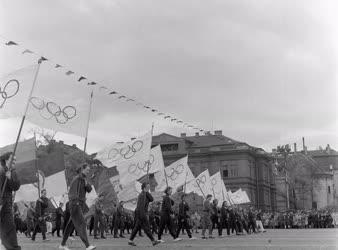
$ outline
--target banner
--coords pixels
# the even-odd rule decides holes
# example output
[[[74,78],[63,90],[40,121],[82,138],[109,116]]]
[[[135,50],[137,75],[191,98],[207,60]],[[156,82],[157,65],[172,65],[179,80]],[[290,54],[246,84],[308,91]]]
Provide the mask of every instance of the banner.
[[[104,166],[109,167],[117,166],[120,178],[120,184],[125,185],[138,179],[147,174],[148,164],[150,157],[151,143],[152,137],[151,132],[149,132],[142,137],[136,139],[128,142],[122,143],[117,143],[106,148],[97,153],[96,158],[102,162]]]
[[[165,167],[164,164],[161,148],[160,144],[159,146],[158,144],[157,146],[151,149],[149,163],[149,173],[155,173],[159,171],[163,171]]]
[[[186,193],[194,192],[195,193],[201,196],[205,197],[209,194],[213,195],[213,194],[210,181],[210,177],[208,169],[207,169],[204,171],[193,180],[188,183],[186,187]]]
[[[54,174],[48,177],[44,176],[42,171],[40,171],[40,175],[42,176],[42,183],[40,183],[41,189],[46,189],[47,193],[47,197],[53,197],[62,196],[66,194],[67,192],[67,187],[66,182],[65,175],[64,171]],[[16,193],[15,197],[15,201],[34,201],[38,199],[38,189],[36,184],[35,183],[33,184],[28,184],[22,185],[18,191]]]
[[[123,187],[121,191],[119,192],[118,197],[119,201],[129,201],[134,199],[138,197],[138,196],[141,191],[141,183],[140,183],[137,181],[133,182],[132,182]]]
[[[211,176],[210,177],[210,181],[213,197],[214,195],[214,199],[217,199],[219,203],[217,204],[220,205],[221,205],[225,199],[224,195],[223,194],[224,192],[223,187],[225,187],[224,184],[223,180],[222,180],[220,172],[217,172],[217,173]]]
[[[33,82],[35,73],[36,73],[38,65],[34,65],[18,70],[2,77],[0,77],[0,119],[8,118],[13,117],[23,117],[24,113],[29,97]]]
[[[32,138],[27,140],[19,142],[18,145],[16,153],[16,163],[15,168],[19,179],[22,185],[23,184],[32,183],[37,181],[36,170],[37,172],[36,151],[35,138]],[[12,152],[14,148],[14,144],[3,147],[3,148],[0,149],[0,155],[1,155],[7,152]]]
[[[156,174],[155,175],[156,180],[159,184],[159,188],[155,189],[158,191],[162,191],[165,189],[167,180],[169,186],[173,188],[173,193],[175,193],[177,188],[194,179],[194,177],[188,165],[188,156],[186,156],[174,162],[167,167],[166,167],[164,172],[160,171]],[[166,176],[163,176],[165,172]]]
[[[241,190],[242,189],[238,189],[237,191],[231,194],[231,200],[232,200],[234,204],[242,204],[249,203],[250,201],[250,200],[246,192]]]

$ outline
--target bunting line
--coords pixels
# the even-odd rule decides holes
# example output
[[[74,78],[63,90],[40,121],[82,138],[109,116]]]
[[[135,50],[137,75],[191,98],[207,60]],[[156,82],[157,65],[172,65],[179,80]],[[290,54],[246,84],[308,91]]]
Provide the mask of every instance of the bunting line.
[[[116,98],[122,101],[135,103],[136,106],[139,106],[153,113],[157,113],[158,116],[162,116],[163,119],[169,121],[174,124],[179,124],[186,128],[200,131],[205,133],[208,131],[194,125],[187,123],[182,120],[170,115],[160,111],[156,108],[150,106],[137,101],[133,98],[128,97],[128,96],[118,92],[110,89],[104,85],[99,83],[95,81],[90,80],[82,74],[77,74],[74,70],[70,69],[66,69],[63,64],[57,63],[50,59],[44,56],[39,56],[39,54],[32,50],[28,48],[24,48],[21,53],[21,54],[26,56],[31,55],[36,55],[40,57],[39,62],[47,61],[54,65],[54,69],[64,69],[64,75],[70,76],[77,75],[76,79],[78,83],[86,82],[86,86],[93,86],[95,85],[99,87],[99,90],[107,90],[108,95],[116,96]],[[22,43],[17,42],[7,38],[0,34],[0,39],[3,39],[5,41],[4,45],[10,47],[23,47]]]

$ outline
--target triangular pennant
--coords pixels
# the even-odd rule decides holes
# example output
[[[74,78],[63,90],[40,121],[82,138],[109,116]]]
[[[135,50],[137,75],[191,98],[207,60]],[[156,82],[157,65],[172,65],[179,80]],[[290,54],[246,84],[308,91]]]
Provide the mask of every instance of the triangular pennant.
[[[96,85],[98,83],[94,82],[89,82],[88,85]]]
[[[126,98],[126,96],[122,95],[117,98],[119,99]]]
[[[59,64],[57,64],[56,63],[55,68],[59,68],[63,66]]]
[[[170,116],[165,116],[164,119],[170,118]]]
[[[9,46],[14,45],[19,45],[15,42],[13,41],[9,41],[5,44]]]
[[[69,70],[69,71],[66,72],[66,75],[70,75],[75,73],[74,72]]]
[[[23,54],[27,54],[25,53],[30,54],[34,52],[28,49],[26,49],[21,53]]]
[[[40,63],[44,61],[47,61],[48,59],[42,56],[39,60],[38,62]]]
[[[117,94],[117,92],[115,91],[113,91],[108,94],[112,95]]]
[[[83,76],[80,76],[79,80],[78,78],[78,82],[82,81],[83,80],[87,79],[87,78]]]

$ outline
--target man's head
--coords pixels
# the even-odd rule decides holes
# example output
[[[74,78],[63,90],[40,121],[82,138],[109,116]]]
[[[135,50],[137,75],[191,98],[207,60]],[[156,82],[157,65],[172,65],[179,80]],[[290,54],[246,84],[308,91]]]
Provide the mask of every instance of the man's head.
[[[61,208],[63,207],[63,203],[61,201],[59,204],[60,209]]]
[[[214,205],[218,205],[218,200],[216,199],[214,199],[213,202]]]
[[[90,170],[90,166],[86,163],[85,163],[81,165],[77,168],[78,175],[79,174],[81,173],[86,176],[89,174]]]
[[[170,195],[172,194],[172,188],[171,187],[167,187],[164,192],[165,194]]]
[[[46,189],[42,189],[41,192],[41,197],[46,197],[47,196],[47,192]]]
[[[0,156],[0,162],[1,166],[8,166],[11,160],[13,153],[11,152],[7,152]],[[16,159],[14,155],[13,162],[12,164],[15,164],[15,161]]]
[[[148,192],[150,189],[150,184],[146,182],[142,183],[141,187],[142,191]]]
[[[211,201],[212,197],[211,193],[210,195],[209,193],[206,197],[206,200]]]

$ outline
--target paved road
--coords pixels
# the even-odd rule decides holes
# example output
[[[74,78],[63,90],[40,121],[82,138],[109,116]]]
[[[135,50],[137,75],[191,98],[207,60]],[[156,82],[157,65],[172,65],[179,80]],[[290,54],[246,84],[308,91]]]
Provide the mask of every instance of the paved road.
[[[192,241],[188,239],[183,235],[184,240],[180,242],[175,242],[169,237],[165,235],[164,239],[167,242],[152,248],[150,242],[146,237],[134,239],[139,247],[131,247],[127,245],[127,239],[114,239],[109,235],[106,240],[95,240],[90,239],[92,243],[96,245],[98,250],[119,249],[171,249],[180,250],[187,249],[192,250],[217,249],[240,250],[326,250],[338,249],[338,229],[307,229],[295,230],[269,230],[265,233],[241,236],[234,236],[205,240],[199,239]],[[51,241],[44,243],[41,242],[41,238],[37,238],[36,242],[32,242],[23,236],[19,236],[19,240],[23,250],[38,250],[42,249],[47,250],[58,249],[60,239],[55,238],[51,238]],[[68,245],[72,249],[84,249],[84,247],[78,238]]]

